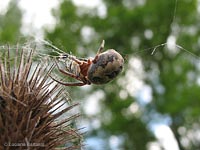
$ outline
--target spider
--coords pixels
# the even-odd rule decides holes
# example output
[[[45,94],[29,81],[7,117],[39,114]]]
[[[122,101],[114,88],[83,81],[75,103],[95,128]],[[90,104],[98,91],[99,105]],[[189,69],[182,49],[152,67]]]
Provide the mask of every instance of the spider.
[[[104,48],[105,41],[103,40],[100,47],[97,52],[96,56],[93,58],[84,59],[82,58],[77,58],[74,56],[67,54],[65,54],[58,56],[58,58],[55,62],[57,69],[63,74],[67,76],[77,79],[75,80],[79,80],[79,82],[63,82],[58,80],[54,78],[50,75],[51,78],[55,81],[63,85],[68,86],[81,86],[93,84],[105,84],[112,80],[121,72],[123,68],[124,60],[122,56],[117,52],[113,49],[109,49],[104,52],[102,52]],[[59,64],[58,66],[58,61],[62,62],[64,65],[65,69],[60,68]]]

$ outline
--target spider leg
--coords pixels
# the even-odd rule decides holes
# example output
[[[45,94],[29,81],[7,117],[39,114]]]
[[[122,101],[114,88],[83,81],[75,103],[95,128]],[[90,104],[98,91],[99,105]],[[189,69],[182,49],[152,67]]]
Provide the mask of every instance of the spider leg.
[[[87,84],[83,82],[70,82],[72,83],[68,82],[63,82],[58,80],[54,78],[49,74],[49,76],[50,76],[52,80],[56,81],[56,82],[65,86],[83,86]]]
[[[103,50],[104,48],[105,41],[103,40],[99,48],[95,57],[92,61],[94,63],[96,63],[99,55]]]
[[[63,85],[68,86],[83,86],[87,84],[88,84],[90,83],[80,82],[63,82],[56,79],[49,74],[49,75],[51,78],[53,80]],[[82,79],[73,74],[68,72],[61,69],[58,64],[56,60],[55,62],[56,66],[60,72],[64,74],[65,75],[69,76],[76,79],[80,81],[82,81]]]
[[[87,59],[80,59],[73,56],[71,56],[67,54],[64,54],[58,57],[58,60],[59,58],[64,58],[65,59],[65,58],[68,58],[76,62],[76,63],[78,63],[78,64],[82,64],[83,61],[87,62]],[[58,66],[58,65],[57,65]],[[59,67],[58,68],[59,68]]]
[[[80,78],[73,74],[69,72],[62,70],[59,66],[56,60],[55,62],[56,66],[60,72],[64,74],[65,75],[69,76],[76,79],[80,81],[82,81]]]
[[[79,64],[82,64],[83,62],[87,62],[88,59],[81,59],[75,58],[71,58],[71,59]]]
[[[101,53],[103,51],[105,43],[105,40],[103,40],[97,52],[97,55]]]

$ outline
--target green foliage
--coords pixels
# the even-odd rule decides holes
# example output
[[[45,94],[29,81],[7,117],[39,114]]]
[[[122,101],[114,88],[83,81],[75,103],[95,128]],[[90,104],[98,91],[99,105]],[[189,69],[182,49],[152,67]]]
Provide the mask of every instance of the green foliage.
[[[104,1],[107,8],[106,17],[99,17],[97,9],[88,9],[80,7],[76,7],[69,1],[64,1],[61,6],[56,16],[58,20],[58,24],[53,31],[47,34],[47,38],[56,43],[75,50],[86,45],[88,49],[94,49],[93,43],[99,44],[101,39],[106,39],[106,47],[116,48],[121,53],[127,55],[131,58],[136,56],[142,60],[146,76],[145,80],[146,84],[150,85],[153,91],[153,101],[149,104],[145,106],[146,111],[142,111],[139,113],[129,115],[123,112],[128,111],[131,104],[135,103],[135,99],[129,94],[126,99],[122,100],[119,95],[120,91],[127,88],[121,85],[116,87],[117,83],[113,82],[108,85],[99,87],[93,86],[94,89],[104,88],[105,95],[104,100],[101,105],[103,111],[95,117],[101,118],[101,128],[91,133],[97,133],[101,131],[105,132],[107,137],[112,135],[123,136],[124,140],[121,146],[126,149],[146,149],[146,145],[149,141],[153,140],[152,136],[142,118],[152,118],[152,111],[160,114],[167,115],[171,118],[171,124],[169,124],[174,133],[180,149],[185,149],[181,142],[181,135],[178,131],[180,127],[187,126],[187,131],[192,130],[192,125],[198,123],[199,109],[198,110],[200,95],[198,91],[199,87],[197,83],[198,78],[197,73],[198,73],[197,60],[192,55],[190,56],[177,48],[171,50],[164,46],[157,47],[154,56],[150,55],[153,50],[149,48],[165,42],[172,36],[176,38],[180,45],[190,50],[199,48],[197,43],[199,30],[198,27],[197,0],[188,0],[179,1],[171,0],[167,1],[153,0],[149,0],[138,6],[136,1],[134,2],[129,0],[119,1],[108,0]],[[85,26],[90,27],[95,33],[91,38],[90,42],[84,45],[85,40],[81,32]],[[192,141],[187,148],[198,148],[198,144],[193,143],[191,138],[187,140]],[[125,80],[126,73],[130,67],[126,65],[124,75],[120,77]],[[76,50],[75,54],[80,52],[79,56],[84,53]],[[140,49],[142,53],[134,53]],[[76,26],[76,31],[73,30],[72,26]],[[90,51],[85,50],[87,55]],[[58,38],[61,41],[57,42]],[[61,34],[57,32],[59,30]]]
[[[101,38],[106,40],[106,48],[109,47],[118,48],[123,54],[122,50],[125,49],[129,50],[128,54],[130,52],[130,46],[127,45],[129,48],[124,48],[124,43],[126,43],[127,37],[130,37],[132,35],[130,31],[124,30],[122,35],[120,28],[125,24],[129,25],[133,12],[129,11],[125,8],[119,5],[116,7],[112,7],[112,11],[111,8],[108,13],[111,19],[107,18],[102,18],[102,19],[95,15],[92,15],[92,13],[96,14],[93,10],[85,12],[86,9],[82,8],[77,8],[69,1],[64,1],[60,6],[59,10],[54,10],[54,14],[57,14],[56,18],[58,18],[58,24],[52,32],[47,32],[47,39],[53,41],[57,45],[61,45],[65,47],[65,49],[75,50],[74,54],[78,55],[78,48],[84,42],[84,37],[81,36],[81,29],[86,26],[89,27],[94,28]],[[103,137],[99,136],[108,140],[111,135],[122,136],[125,142],[122,143],[121,147],[127,149],[146,149],[147,145],[146,144],[153,139],[152,135],[149,132],[145,123],[141,119],[140,117],[137,117],[132,114],[127,120],[126,115],[121,112],[125,111],[135,101],[131,96],[129,99],[122,101],[116,91],[120,92],[121,86],[117,91],[113,88],[116,87],[117,82],[113,82],[109,85],[101,86],[100,87],[94,86],[94,90],[95,89],[103,88],[106,95],[104,101],[101,105],[103,110],[108,110],[106,111],[102,111],[98,114],[92,117],[98,117],[101,121],[102,126],[100,129],[90,132],[98,135],[98,133],[103,131],[105,133]],[[100,40],[93,36],[91,41],[96,43],[94,52],[95,54],[100,42]],[[77,11],[84,12],[80,15],[77,15]],[[77,96],[79,92],[76,88],[75,95]],[[83,94],[80,94],[81,99],[78,100],[83,100]],[[108,118],[108,113],[111,114],[111,118]],[[74,25],[76,27],[76,31],[73,30]],[[88,49],[92,49],[94,46],[90,48],[88,43]],[[87,50],[86,53],[88,55],[90,51]],[[85,92],[84,97],[88,96]],[[131,23],[130,27],[135,24]],[[123,20],[121,22],[118,17]],[[70,6],[70,9],[67,8]],[[115,37],[112,36],[115,35]]]
[[[9,3],[9,6],[5,14],[0,15],[0,42],[1,44],[10,43],[16,43],[18,39],[21,34],[20,30],[21,26],[21,23],[22,13],[17,4],[17,1],[14,1],[14,0]]]
[[[101,111],[96,115],[88,117],[101,119],[101,126],[91,132],[91,136],[100,136],[99,133],[104,132],[103,138],[108,139],[113,135],[123,137],[121,148],[126,150],[141,149],[147,149],[147,144],[153,140],[152,134],[148,129],[148,123],[154,116],[153,112],[163,115],[168,115],[171,121],[169,125],[175,136],[181,150],[186,149],[199,149],[199,139],[192,139],[177,131],[182,127],[186,128],[186,133],[194,130],[194,124],[199,123],[199,108],[198,110],[200,96],[199,92],[198,77],[199,72],[198,65],[198,60],[193,56],[186,53],[179,47],[171,48],[166,45],[158,46],[153,56],[151,54],[154,47],[165,42],[171,38],[175,38],[180,45],[194,53],[199,49],[198,39],[199,31],[198,25],[197,0],[184,0],[180,1],[172,0],[149,0],[144,2],[144,4],[138,4],[137,1],[125,0],[121,1],[108,0],[104,1],[106,7],[106,16],[102,17],[98,15],[97,9],[88,9],[74,6],[71,1],[63,1],[59,9],[54,11],[54,14],[57,19],[57,24],[54,30],[46,32],[46,37],[59,47],[63,46],[66,49],[72,51],[75,55],[84,56],[90,56],[91,53],[95,54],[101,40],[105,38],[106,44],[106,48],[114,48],[124,55],[127,63],[125,67],[124,72],[119,79],[104,86],[92,86],[92,88],[88,93],[84,90],[76,89],[76,96],[80,101],[94,90],[103,89],[105,95],[102,101],[100,101]],[[140,59],[144,68],[145,78],[142,78],[144,84],[151,86],[153,99],[147,106],[140,105],[140,99],[136,97],[133,93],[128,92],[132,87],[123,84],[120,79],[126,83],[128,73],[135,70],[128,65],[135,57]],[[141,111],[134,113],[124,113],[130,111],[130,106],[135,103],[138,104]],[[88,41],[82,33],[85,27],[88,27],[93,33]],[[127,90],[127,95],[123,100],[119,93],[124,90]],[[184,137],[189,141],[189,145],[184,145],[181,141]]]
[[[53,13],[54,15],[57,19],[57,24],[53,32],[49,32],[49,34],[47,34],[47,38],[51,41],[53,41],[53,43],[59,47],[63,46],[64,48],[62,49],[69,51],[73,51],[77,49],[80,39],[80,32],[82,24],[81,23],[78,19],[76,13],[77,9],[73,4],[72,2],[68,1],[63,1],[62,5],[59,6],[61,7],[57,10],[54,10]],[[58,36],[60,37],[55,37],[55,35]],[[48,33],[47,30],[46,33]]]

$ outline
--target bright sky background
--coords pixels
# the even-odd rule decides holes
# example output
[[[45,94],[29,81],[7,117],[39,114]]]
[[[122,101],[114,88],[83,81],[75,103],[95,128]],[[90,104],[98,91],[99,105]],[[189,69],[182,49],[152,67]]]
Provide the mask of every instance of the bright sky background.
[[[19,3],[24,12],[23,15],[23,32],[26,33],[30,33],[34,35],[35,37],[35,31],[30,31],[31,28],[34,28],[36,30],[40,30],[44,26],[53,26],[55,21],[54,22],[54,18],[51,15],[51,10],[52,8],[56,8],[58,6],[59,0],[31,0],[33,1],[27,0],[20,0]],[[166,150],[179,150],[179,149],[175,140],[173,134],[170,129],[167,125],[160,123],[162,124],[156,124],[152,126],[152,128],[157,138],[159,139],[159,143],[153,143],[149,144],[150,150],[161,150],[158,145],[161,144],[165,149]],[[82,5],[90,7],[100,6],[102,4],[101,0],[93,0],[88,3],[88,0],[73,0],[76,5]],[[0,0],[0,13],[2,13],[6,11],[6,7],[9,1],[10,0]],[[96,108],[96,105],[98,105],[98,102],[94,102],[93,99],[89,99],[88,102],[89,108]],[[118,139],[116,137],[111,137],[111,144],[116,143],[114,142]],[[96,113],[88,110],[88,113],[87,111],[85,112],[89,114]],[[39,33],[37,36],[42,37],[42,33],[40,32],[36,32]],[[88,145],[92,145],[91,141],[88,140]],[[94,141],[93,144],[94,146]],[[99,144],[98,142],[97,145]]]
[[[38,30],[42,31],[41,30],[41,28],[44,26],[51,27],[55,25],[55,21],[51,14],[51,9],[57,7],[60,1],[58,0],[36,0],[32,1],[26,0],[19,0],[19,5],[24,12],[23,15],[23,23],[22,32],[26,34],[26,33],[35,35],[37,33],[38,34],[43,34],[40,32],[38,33]],[[73,1],[76,5],[80,5],[90,7],[94,7],[102,4],[101,1],[102,0],[93,0],[88,3],[88,0],[73,0]],[[0,12],[5,12],[7,6],[10,0],[0,0]],[[40,35],[36,35],[37,36],[41,37],[40,36]],[[31,29],[35,28],[34,29],[34,30]]]

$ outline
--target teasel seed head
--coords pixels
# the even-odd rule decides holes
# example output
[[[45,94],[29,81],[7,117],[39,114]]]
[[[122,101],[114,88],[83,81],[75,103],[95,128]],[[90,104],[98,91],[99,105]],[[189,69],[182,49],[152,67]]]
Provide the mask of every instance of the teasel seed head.
[[[71,112],[73,108],[77,106],[79,103],[69,104],[70,98],[62,86],[51,80],[48,75],[55,66],[46,64],[44,66],[42,62],[33,63],[33,57],[34,49],[30,48],[28,52],[25,48],[16,48],[14,51],[14,58],[11,57],[11,51],[9,46],[0,47],[0,56],[1,54],[0,63],[0,149],[26,149],[30,150],[35,149],[45,149],[49,150],[54,149],[66,149],[68,150],[81,149],[82,136],[77,128],[72,126],[73,122],[80,114]],[[63,109],[63,105],[67,106]],[[62,106],[62,110],[60,110]]]

